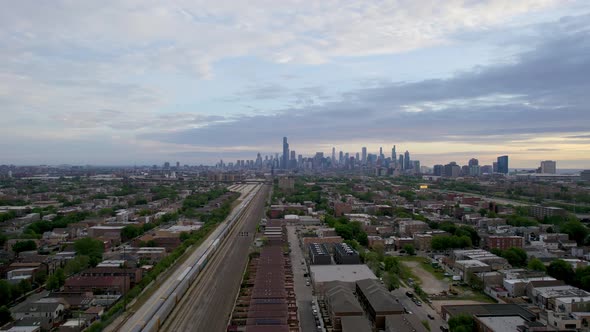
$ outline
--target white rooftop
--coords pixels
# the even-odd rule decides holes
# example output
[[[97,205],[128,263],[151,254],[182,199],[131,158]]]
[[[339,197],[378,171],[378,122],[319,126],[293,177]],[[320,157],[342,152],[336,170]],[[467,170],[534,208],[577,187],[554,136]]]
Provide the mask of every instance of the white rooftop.
[[[490,317],[484,317],[478,316],[478,319],[492,331],[496,332],[511,331],[517,331],[517,327],[520,325],[524,325],[525,321],[522,317],[518,316],[512,316]]]
[[[365,279],[378,279],[366,264],[353,264],[351,265],[311,265],[310,267],[311,275],[315,283],[320,283],[334,281],[353,282]]]

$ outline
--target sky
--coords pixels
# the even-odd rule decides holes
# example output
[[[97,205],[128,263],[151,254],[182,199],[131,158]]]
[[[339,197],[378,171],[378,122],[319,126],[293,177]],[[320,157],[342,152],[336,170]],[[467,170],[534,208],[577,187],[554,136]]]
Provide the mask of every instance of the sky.
[[[590,168],[590,2],[586,0],[448,0],[316,1],[264,0],[242,1],[148,1],[36,1],[20,0],[5,4],[0,12],[0,164],[32,165],[41,164],[147,165],[178,161],[182,164],[213,164],[219,160],[254,159],[259,151],[263,155],[282,151],[282,137],[287,135],[292,149],[305,156],[321,151],[330,155],[332,148],[355,154],[365,145],[372,154],[382,146],[387,153],[395,143],[399,154],[407,150],[425,166],[455,161],[461,165],[474,157],[487,165],[504,153],[510,156],[510,167],[537,167],[542,159],[558,160],[558,168]]]

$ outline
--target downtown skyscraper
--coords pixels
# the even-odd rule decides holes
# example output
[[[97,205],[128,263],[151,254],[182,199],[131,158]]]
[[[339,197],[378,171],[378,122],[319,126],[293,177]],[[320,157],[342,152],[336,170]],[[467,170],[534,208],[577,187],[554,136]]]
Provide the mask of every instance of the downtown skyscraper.
[[[281,168],[284,169],[288,169],[289,167],[289,145],[287,141],[287,137],[284,137],[283,140],[283,151]]]

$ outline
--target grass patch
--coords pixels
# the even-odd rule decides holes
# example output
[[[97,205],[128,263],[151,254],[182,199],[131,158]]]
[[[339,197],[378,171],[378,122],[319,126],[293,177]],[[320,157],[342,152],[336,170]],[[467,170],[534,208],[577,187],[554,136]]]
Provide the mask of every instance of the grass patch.
[[[444,270],[441,268],[436,268],[431,265],[431,261],[432,262],[429,258],[417,256],[402,256],[399,260],[405,261],[418,262],[422,268],[434,276],[436,279],[441,280],[449,279],[449,277],[445,277],[444,274]]]
[[[475,292],[472,294],[468,295],[458,296],[452,299],[457,300],[468,300],[481,302],[488,303],[498,303],[494,299],[483,293]]]

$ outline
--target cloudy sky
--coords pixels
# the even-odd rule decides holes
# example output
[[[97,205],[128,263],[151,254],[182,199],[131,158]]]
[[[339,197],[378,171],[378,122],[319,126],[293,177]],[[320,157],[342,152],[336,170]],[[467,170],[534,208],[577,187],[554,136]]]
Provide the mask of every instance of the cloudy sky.
[[[22,0],[5,3],[0,18],[0,164],[148,164],[178,161],[189,164],[210,164],[218,160],[253,159],[257,152],[268,154],[281,151],[282,136],[288,136],[293,149],[304,155],[335,149],[355,153],[366,145],[370,152],[389,151],[394,143],[399,151],[408,150],[425,165],[455,161],[463,165],[473,156],[488,164],[499,154],[510,154],[512,167],[536,167],[542,159],[555,159],[561,168],[590,168],[590,2],[586,0],[507,0],[277,1],[194,1],[32,1]]]

